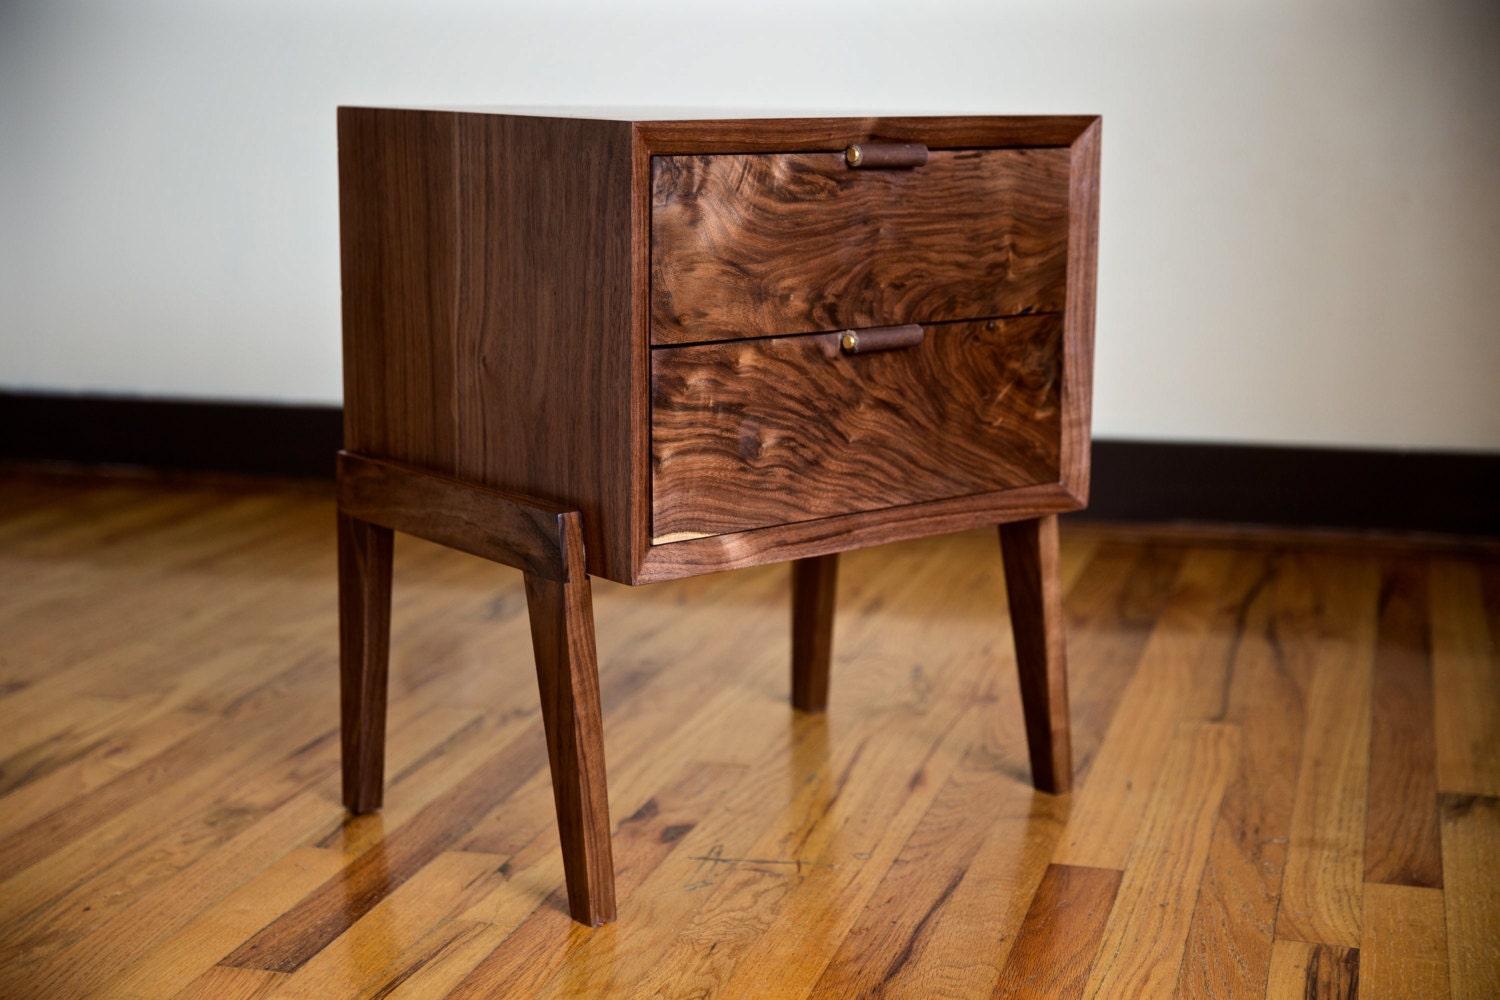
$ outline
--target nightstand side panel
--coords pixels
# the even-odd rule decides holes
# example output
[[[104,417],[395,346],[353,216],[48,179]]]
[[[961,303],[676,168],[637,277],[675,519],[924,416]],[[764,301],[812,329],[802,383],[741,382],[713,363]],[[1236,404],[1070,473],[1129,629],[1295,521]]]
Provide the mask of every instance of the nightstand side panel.
[[[632,401],[644,395],[644,348],[632,326],[631,131],[627,122],[506,116],[493,114],[344,108],[340,110],[340,170],[344,287],[345,440],[349,451],[410,463],[480,484],[572,506],[582,512],[589,572],[627,582],[633,573],[631,459],[644,419],[633,416]]]
[[[581,510],[589,572],[625,583],[632,578],[632,457],[645,420],[633,414],[645,391],[644,344],[632,326],[632,142],[630,122],[463,114],[457,132],[459,258],[455,326],[456,471],[460,478],[567,504]]]
[[[452,330],[457,246],[452,229],[456,206],[453,115],[437,112],[341,108],[338,114],[343,332],[344,448],[450,473],[456,470]]]

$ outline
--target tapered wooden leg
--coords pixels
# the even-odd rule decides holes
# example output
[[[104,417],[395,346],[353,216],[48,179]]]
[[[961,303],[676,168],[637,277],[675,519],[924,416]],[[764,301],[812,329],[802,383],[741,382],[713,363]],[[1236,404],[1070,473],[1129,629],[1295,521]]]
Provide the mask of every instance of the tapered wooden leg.
[[[378,809],[382,803],[389,641],[393,531],[339,512],[338,517],[338,558],[340,637],[341,739],[344,805],[356,815]]]
[[[838,555],[833,555],[794,560],[792,572],[792,704],[797,709],[809,712],[823,712],[827,706],[837,579]]]
[[[526,573],[525,583],[571,916],[584,925],[595,926],[615,920],[616,908],[594,628],[589,577],[578,571],[565,583]]]
[[[1071,790],[1072,774],[1063,618],[1058,566],[1058,533],[1056,516],[1004,524],[999,530],[1034,785],[1040,790],[1060,794]]]

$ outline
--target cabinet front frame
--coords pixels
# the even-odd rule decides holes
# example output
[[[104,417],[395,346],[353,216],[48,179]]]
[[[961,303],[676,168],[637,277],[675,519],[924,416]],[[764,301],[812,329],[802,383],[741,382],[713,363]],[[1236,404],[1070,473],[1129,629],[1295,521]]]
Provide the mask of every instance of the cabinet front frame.
[[[974,117],[964,116],[777,119],[635,122],[632,147],[632,336],[638,363],[633,366],[632,416],[636,452],[631,463],[630,548],[634,570],[630,583],[639,584],[845,551],[882,543],[1077,510],[1088,503],[1093,331],[1097,250],[1100,120],[1097,116]],[[708,153],[763,153],[842,150],[855,143],[920,142],[932,149],[1036,147],[1070,148],[1067,290],[1064,308],[1061,445],[1058,482],[1054,483],[887,508],[660,544],[652,543],[650,370],[651,330],[650,245],[652,156]]]

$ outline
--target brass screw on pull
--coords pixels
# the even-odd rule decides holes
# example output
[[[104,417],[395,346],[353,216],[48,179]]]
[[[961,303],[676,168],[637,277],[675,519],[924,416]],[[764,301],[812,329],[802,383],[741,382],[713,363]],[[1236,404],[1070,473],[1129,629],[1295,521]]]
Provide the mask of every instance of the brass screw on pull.
[[[858,166],[863,158],[863,152],[860,145],[856,144],[848,147],[845,154],[847,163],[851,166]]]
[[[850,330],[844,332],[841,337],[840,342],[842,349],[850,353],[857,353],[859,344],[859,339],[858,334],[854,331]]]

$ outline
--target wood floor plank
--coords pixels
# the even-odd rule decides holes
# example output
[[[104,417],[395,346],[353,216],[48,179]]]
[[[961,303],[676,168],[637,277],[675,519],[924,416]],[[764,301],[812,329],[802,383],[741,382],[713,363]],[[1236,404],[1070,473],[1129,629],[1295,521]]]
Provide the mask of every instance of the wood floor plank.
[[[1433,560],[1430,571],[1430,609],[1439,791],[1450,793],[1500,796],[1500,698],[1500,653],[1487,623],[1481,572],[1473,563],[1444,559]]]
[[[630,896],[650,876],[704,818],[744,777],[746,769],[742,766],[692,762],[658,794],[620,824],[614,840],[619,898],[628,905]],[[503,942],[446,994],[455,1000],[503,995],[536,996],[551,979],[568,969],[569,950],[557,946],[562,939],[592,937],[573,933],[564,895],[559,889],[508,934]]]
[[[492,855],[445,851],[435,856],[281,983],[269,996],[278,1000],[324,1000],[329,997],[352,997],[393,980],[403,971],[401,942],[417,941],[460,906],[477,882],[498,869],[504,859]]]
[[[225,965],[288,973],[295,972],[461,837],[472,824],[514,788],[546,763],[539,723],[497,753],[389,835],[379,846],[360,855],[340,874],[330,879],[225,959]]]
[[[569,922],[519,574],[406,536],[396,542],[387,807],[372,816],[346,817],[338,799],[332,505],[328,491],[42,476],[13,487],[0,475],[0,996],[258,998],[274,994],[404,1000],[459,994],[514,996],[904,997],[953,1000],[989,995],[1243,997],[1370,995],[1496,996],[1500,797],[1490,793],[1500,739],[1500,560],[1474,546],[1064,524],[1061,548],[1079,791],[1057,799],[1031,790],[998,558],[989,530],[857,551],[843,556],[830,709],[811,717],[788,706],[785,567],[765,567],[633,589],[598,581],[595,597],[621,921],[592,931]]]
[[[1188,1000],[1200,997],[1262,997],[1265,992],[1303,741],[1306,697],[1313,674],[1304,636],[1316,630],[1320,597],[1302,561],[1272,553],[1264,561],[1261,580],[1247,604],[1230,666],[1231,678],[1221,721],[1241,726],[1242,742],[1238,768],[1225,791],[1176,986],[1176,996]]]
[[[1426,1000],[1445,1000],[1450,996],[1443,891],[1436,889],[1374,883],[1365,886],[1359,993],[1363,1000],[1407,1000],[1420,997]]]
[[[286,978],[285,974],[250,969],[230,968],[216,966],[206,971],[175,996],[172,1000],[263,1000]]]
[[[1141,662],[1119,702],[1087,782],[1074,795],[1073,811],[1053,861],[1078,867],[1125,868],[1151,789],[1149,778],[1160,770],[1176,727],[1180,722],[1213,718],[1221,713],[1230,651],[1238,640],[1238,623],[1243,620],[1243,604],[1252,598],[1261,578],[1260,562],[1227,552],[1196,550],[1185,559],[1172,596],[1141,655]]]
[[[1069,693],[1073,734],[1072,743],[1076,784],[1084,784],[1124,691],[1136,670],[1154,628],[1170,599],[1186,553],[1183,547],[1101,544],[1081,577],[1065,593],[1069,663]]]
[[[1308,648],[1314,673],[1306,711],[1306,731],[1282,882],[1282,894],[1275,937],[1354,948],[1359,946],[1363,888],[1365,828],[1370,752],[1370,701],[1377,626],[1378,573],[1371,559],[1330,557],[1308,561],[1315,570],[1324,617]]]
[[[82,797],[93,793],[167,750],[180,741],[200,732],[216,720],[216,716],[207,712],[169,711],[154,716],[148,725],[129,727],[99,741],[84,754],[42,776],[30,778],[0,798],[0,838],[4,838],[50,814],[75,803]]]
[[[85,995],[107,978],[109,970],[124,967],[162,943],[170,934],[197,918],[248,878],[271,866],[317,827],[336,806],[320,793],[304,791],[235,837],[206,852],[197,861],[184,864],[174,857],[169,864],[139,861],[133,866],[141,875],[144,889],[106,877],[101,885],[92,884],[63,898],[88,915],[98,908],[110,919],[84,920],[81,915],[53,905],[45,916],[54,948],[36,949],[43,957],[28,971],[27,980],[41,993],[57,996]],[[133,901],[130,905],[111,905],[114,896]]]
[[[1277,940],[1273,949],[1266,1000],[1355,1000],[1359,995],[1359,977],[1360,955],[1358,950],[1335,945],[1318,944],[1289,940]]]
[[[142,893],[98,878],[91,879],[78,894],[83,908],[101,918],[95,922],[71,918],[70,925],[95,927],[55,953],[33,972],[32,981],[48,992],[61,995],[85,991],[97,982],[102,968],[127,964],[136,956],[152,948],[295,845],[307,842],[319,828],[344,815],[331,781],[325,779],[323,785],[298,793],[231,838],[174,871],[150,863],[133,866],[152,875]],[[389,750],[394,763],[399,765],[431,749],[462,717],[453,709],[425,711],[408,724],[400,711]],[[330,738],[319,755],[310,754],[298,759],[290,788],[303,784],[312,772],[332,776],[336,765],[335,748]],[[213,808],[186,821],[189,829],[196,823],[222,827]],[[250,784],[279,784],[284,776],[272,774]],[[233,809],[249,813],[251,797],[245,795]],[[175,842],[184,834],[168,834],[150,848],[160,852],[160,841]]]
[[[703,675],[693,665],[766,644],[761,626],[742,616],[736,628],[723,630],[708,643],[667,658],[673,667],[660,675],[643,695],[658,704],[651,692],[661,686],[668,700],[686,695],[703,703],[683,722],[682,743],[708,759],[696,769],[711,774],[719,768],[762,769],[727,791],[720,807],[684,833],[668,860],[684,852],[702,854],[713,846],[736,850],[731,836],[743,833],[726,824],[782,792],[780,755],[790,752],[802,737],[827,731],[824,717],[791,716],[793,743],[788,743],[784,660],[778,656],[750,658],[740,679],[758,692],[747,702],[745,690],[728,686],[704,702]],[[465,918],[485,921],[485,927],[418,972],[391,995],[397,998],[447,992],[472,973],[482,982],[504,977],[513,949],[502,949],[483,972],[473,972],[512,932],[523,933],[517,944],[554,925],[561,908],[539,905],[551,898],[557,884],[555,855],[538,857],[525,836],[538,825],[535,819],[497,823],[493,816],[466,843],[502,845],[519,853],[509,863],[515,870],[508,883],[465,913]],[[580,938],[572,935],[565,970],[583,978],[605,976],[591,985],[575,984],[581,993],[606,991],[617,966],[590,961],[596,953],[649,967],[650,945],[638,942],[616,948],[617,935],[650,930],[663,920],[634,917]],[[704,595],[720,600],[764,600],[763,581],[769,579],[765,572],[740,575],[741,583],[728,587],[729,577],[684,581],[653,590],[679,605],[694,606]],[[624,764],[611,768],[612,796],[618,808],[620,801],[649,803],[662,778],[643,770],[627,754]],[[612,729],[606,711],[611,753],[623,743],[649,761],[649,747],[659,743],[659,731],[647,714]],[[521,804],[521,812],[532,811],[550,831],[550,783],[543,779],[517,793],[535,801]],[[649,884],[670,885],[672,875],[658,867],[642,873]],[[622,913],[632,912],[634,890],[620,892]],[[629,863],[617,858],[621,886],[629,886]],[[702,902],[707,895],[700,892],[678,896],[682,902]],[[666,635],[672,646],[685,640],[680,633]],[[533,893],[518,892],[524,885],[537,887]],[[682,868],[690,873],[696,863],[684,862]],[[685,682],[678,672],[692,672]]]
[[[1409,558],[1384,567],[1373,681],[1369,777],[1369,802],[1365,835],[1365,882],[1434,887],[1442,885],[1440,841],[1437,802],[1436,742],[1425,564]]]
[[[737,859],[754,857],[753,844],[764,833],[769,817],[752,822],[768,801],[784,802],[790,773],[806,773],[827,758],[826,719],[803,717],[790,744],[774,744],[759,767],[747,768],[744,778],[727,791],[718,808],[709,812],[680,838],[675,849],[624,898],[624,911],[629,917],[585,937],[569,937],[565,966],[535,993],[538,998],[608,995],[629,991],[664,963],[662,957],[678,933],[710,899],[710,890],[724,880]]]
[[[970,747],[956,771],[905,844],[816,984],[814,1000],[828,1000],[851,995],[878,997],[920,996],[927,1000],[954,1000],[987,995],[996,981],[1066,818],[1068,799],[1036,793],[1030,785],[1023,728],[1007,721],[1019,715],[1018,689],[1004,670],[990,675],[977,697],[982,738]]]
[[[867,686],[869,674],[841,686],[848,696],[891,707],[850,720],[849,728],[827,744],[831,755],[799,783],[787,807],[738,861],[725,858],[723,880],[708,888],[707,896],[642,986],[643,991],[698,989],[730,996],[735,989],[765,989],[765,980],[743,986],[734,976],[744,949],[781,942],[785,936],[767,935],[803,883],[832,886],[834,903],[811,893],[805,898],[824,907],[823,915],[834,920],[809,947],[815,962],[804,989],[810,989],[856,915],[837,902],[843,889],[854,885],[862,895],[872,891],[905,839],[960,758],[964,747],[953,743],[956,722],[969,708],[970,698],[955,696],[956,674],[936,672],[936,678],[909,692],[911,700],[891,699],[890,693]],[[952,578],[951,568],[929,562],[912,568],[904,580],[905,606],[929,615],[937,611],[937,581]],[[869,658],[878,672],[901,642],[908,647],[916,637],[887,607],[883,620],[866,622],[854,644],[887,642],[886,656]],[[845,578],[858,577],[858,560],[850,560]],[[908,732],[909,745],[893,737],[900,731]],[[661,975],[666,968],[676,970],[670,982]],[[976,587],[960,586],[960,592],[973,593]],[[719,948],[726,939],[736,946]],[[753,960],[747,968],[763,968]]]
[[[786,994],[786,984],[776,984],[763,974],[767,967],[784,969],[790,981],[805,984],[794,992],[806,994],[816,983],[940,790],[947,785],[971,738],[970,727],[956,720],[920,763],[907,774],[905,798],[897,808],[870,807],[851,794],[851,813],[837,833],[838,841],[822,852],[820,862],[802,871],[796,892],[789,896],[767,929],[744,949],[720,991],[723,996],[775,999]],[[876,829],[864,829],[859,815],[867,809],[875,816],[888,816]],[[899,774],[901,764],[917,755],[897,754],[881,766]]]
[[[57,886],[80,887],[103,867],[129,858],[137,863],[109,870],[138,888],[146,884],[143,858],[169,867],[231,837],[295,793],[297,778],[271,784],[234,786],[241,769],[260,761],[285,758],[285,734],[267,726],[254,737],[221,727],[206,731],[203,743],[191,739],[173,748],[182,758],[168,787],[157,787],[154,797],[127,800],[118,812],[94,811],[102,821],[59,848],[47,839],[56,826],[52,816],[7,838],[7,853],[2,862],[29,862],[0,883],[0,921],[15,921],[0,938],[16,963],[30,964],[56,947],[54,919],[70,911],[79,916],[77,892],[58,898]],[[318,701],[300,696],[287,704],[264,704],[258,710],[297,729],[319,732]],[[216,822],[205,824],[188,819],[204,798],[227,786],[230,791],[212,799],[223,806]],[[153,839],[175,829],[181,836],[169,851],[151,854],[147,846]],[[291,753],[315,757],[320,751],[319,740]],[[83,912],[80,918],[92,924],[108,913],[104,910]],[[118,904],[132,897],[104,897]],[[147,763],[148,769],[161,766],[160,758]],[[323,740],[332,738],[332,730],[324,730]]]
[[[197,915],[193,921],[106,980],[88,996],[95,999],[144,1000],[176,995],[215,966],[219,959],[340,869],[346,861],[338,851],[300,846],[282,855],[276,862]]]
[[[1081,997],[1119,889],[1121,873],[1111,869],[1092,869],[1050,864],[1041,882],[992,996],[999,998],[1051,998],[1065,1000]]]
[[[1444,902],[1451,994],[1456,1000],[1476,1000],[1500,996],[1500,874],[1500,797],[1445,793],[1441,800],[1442,846],[1444,870]]]
[[[361,855],[338,879],[333,879],[226,959],[226,964],[293,972],[441,851],[463,841],[472,849],[473,841],[465,841],[471,830],[505,799],[537,775],[545,773],[546,759],[539,718],[515,739],[385,837],[381,856]],[[650,672],[601,670],[602,699],[607,717],[648,686],[653,677]]]
[[[902,848],[824,971],[812,995],[813,1000],[827,1000],[852,993],[870,997],[900,994],[899,980],[915,965],[926,965],[925,952],[938,938],[938,930],[987,835],[1016,808],[1016,800],[1032,796],[1015,781],[1002,781],[995,771],[983,765],[980,752],[972,747]],[[929,976],[926,982],[933,996],[945,995]]]
[[[730,869],[668,951],[658,970],[643,986],[646,991],[682,988],[705,990],[714,995],[740,995],[727,990],[742,954],[759,943],[776,946],[769,934],[797,889],[809,879],[846,884],[842,879],[828,879],[824,873],[869,870],[877,882],[916,821],[955,765],[963,747],[938,747],[937,735],[953,733],[962,708],[955,706],[947,711],[935,710],[928,721],[933,747],[926,755],[890,740],[875,740],[872,731],[835,750],[831,761],[800,789],[786,810],[785,817],[800,816],[800,822],[772,824],[743,857],[724,859]],[[805,987],[809,989],[848,928],[821,929],[818,938],[808,942],[822,956]],[[898,794],[905,803],[897,809],[873,800]],[[872,780],[872,775],[899,775],[898,780]],[[808,895],[809,903],[827,906],[829,901]],[[824,917],[840,915],[836,906],[823,910]],[[721,943],[734,945],[720,953]]]
[[[1220,723],[1187,723],[1177,729],[1127,864],[1083,994],[1090,998],[1170,994],[1178,975],[1196,898],[1224,791],[1238,767],[1241,737],[1239,727]]]

